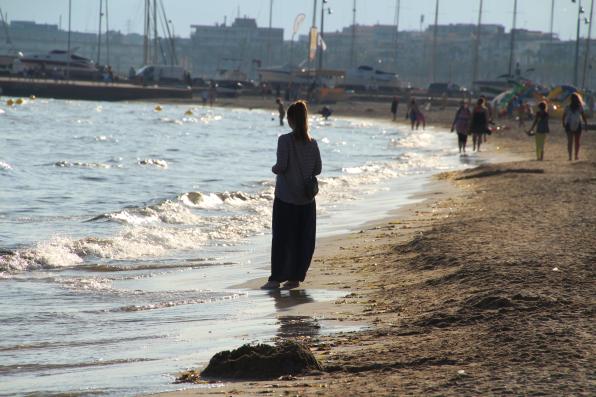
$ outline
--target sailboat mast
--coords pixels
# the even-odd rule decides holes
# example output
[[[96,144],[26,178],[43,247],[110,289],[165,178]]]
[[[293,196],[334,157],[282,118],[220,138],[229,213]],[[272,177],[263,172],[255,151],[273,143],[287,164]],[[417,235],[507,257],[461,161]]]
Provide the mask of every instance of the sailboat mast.
[[[110,53],[109,32],[109,17],[108,4],[108,0],[105,0],[105,4],[106,24],[106,60],[107,58],[106,64],[110,66]]]
[[[588,36],[586,42],[586,46],[584,62],[583,69],[582,84],[582,88],[584,88],[585,90],[586,77],[588,66],[590,47],[592,27],[592,23],[594,7],[594,0],[592,0],[591,3],[589,21]]]
[[[353,16],[351,36],[350,60],[350,64],[353,68],[355,65],[355,50],[356,28],[356,7],[357,3],[356,0],[354,0],[353,3]]]
[[[154,44],[153,59],[153,63],[156,64],[158,63],[158,40],[157,19],[157,0],[153,0],[153,29],[154,35],[153,33]]]
[[[517,0],[514,0],[513,22],[510,35],[511,35],[510,50],[509,65],[508,72],[509,76],[512,76],[513,68],[514,55],[515,39],[516,22],[517,16]]]
[[[178,65],[178,60],[176,51],[175,40],[175,34],[173,24],[171,31],[169,24],[173,22],[168,19],[166,13],[165,8],[162,1],[160,1],[161,10],[163,19],[165,24],[166,33],[170,42],[170,63],[173,65]]]
[[[274,0],[270,0],[269,11],[269,29],[267,37],[267,64],[270,65],[271,63],[271,39],[272,21],[273,1]]]
[[[400,14],[401,4],[401,0],[396,0],[395,19],[395,35],[394,39],[395,53],[395,62],[397,68],[398,59],[399,55],[398,47],[399,25]]]
[[[474,53],[473,76],[472,83],[478,80],[479,58],[480,39],[481,31],[482,16],[483,4],[483,0],[480,0],[478,19],[478,23],[477,25],[475,42]]]
[[[71,18],[72,0],[69,0],[68,19],[68,26],[67,47],[67,62],[66,79],[69,80],[70,78],[70,72],[71,50]]]
[[[551,3],[551,7],[550,26],[550,34],[551,42],[553,41],[554,37],[554,16],[555,4],[555,0],[552,0]]]
[[[435,82],[436,80],[436,60],[437,56],[436,51],[437,47],[438,27],[438,20],[439,4],[439,0],[436,0],[435,9],[435,15],[433,35],[432,56],[432,77],[431,82]]]
[[[102,25],[102,21],[103,11],[102,13],[103,7],[103,2],[104,1],[100,0],[99,7],[99,21],[98,36],[97,57],[97,62],[98,66],[100,64],[101,46],[101,41]]]
[[[144,30],[143,53],[143,65],[147,65],[148,64],[149,56],[148,57],[149,45],[148,38],[149,32],[149,28],[148,24],[149,18],[149,1],[151,0],[145,0],[144,5]]]

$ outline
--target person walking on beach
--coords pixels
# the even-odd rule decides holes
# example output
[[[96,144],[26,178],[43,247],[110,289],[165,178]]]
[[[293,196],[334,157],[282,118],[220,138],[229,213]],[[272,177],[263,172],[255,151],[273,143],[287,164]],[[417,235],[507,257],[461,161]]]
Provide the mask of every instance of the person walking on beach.
[[[394,96],[391,105],[391,112],[393,116],[393,120],[395,123],[399,104],[399,100],[397,96]]]
[[[411,124],[411,128],[413,131],[415,126],[417,130],[418,129],[420,122],[420,111],[415,99],[413,98],[412,98],[408,106],[408,110],[406,115],[410,120]]]
[[[469,130],[471,117],[471,113],[466,102],[462,100],[460,102],[460,106],[456,113],[453,123],[452,122],[451,132],[456,131],[458,138],[458,146],[460,154],[466,154],[467,135]]]
[[[489,120],[488,111],[484,104],[484,99],[479,98],[475,107],[472,113],[472,117],[470,125],[470,131],[473,137],[473,150],[480,152],[480,148],[482,141],[483,134],[485,134],[489,128],[488,123]]]
[[[284,105],[280,98],[278,97],[276,100],[278,107],[279,116],[280,126],[284,126],[284,122],[283,121],[286,114]]]
[[[483,99],[483,100],[488,112],[488,123],[489,125],[493,124],[493,109],[491,104],[488,100],[485,95],[481,95],[480,98]],[[483,135],[483,142],[486,143],[487,141],[487,136],[491,134],[490,127],[489,127]]]
[[[518,126],[521,130],[525,127],[525,120],[527,116],[526,105],[523,100],[519,99],[519,106],[517,107],[518,119]]]
[[[208,93],[209,104],[212,108],[214,102],[216,99],[217,91],[217,87],[215,82],[213,81],[212,80],[209,86]]]
[[[319,175],[322,168],[321,158],[317,142],[309,135],[307,105],[302,101],[297,101],[288,107],[287,116],[288,123],[292,129],[290,133],[282,135],[278,138],[276,164],[272,167],[272,171],[276,176],[275,197],[273,206],[272,225],[271,274],[267,283],[263,285],[261,289],[276,289],[280,287],[280,283],[285,282],[283,287],[289,289],[298,287],[300,282],[304,281],[308,269],[315,249],[316,225],[316,202],[314,198],[309,196],[305,188],[305,177]]]
[[[538,110],[536,114],[532,125],[527,132],[529,136],[536,127],[535,140],[537,161],[543,161],[544,157],[544,146],[547,132],[549,134],[549,115],[547,111],[547,103],[543,101],[538,104]]]
[[[582,120],[587,130],[587,121],[583,109],[583,104],[579,94],[573,93],[570,98],[570,104],[565,108],[562,120],[564,129],[565,129],[567,136],[568,160],[572,161],[573,147],[575,147],[575,160],[579,159],[580,140],[582,131]]]

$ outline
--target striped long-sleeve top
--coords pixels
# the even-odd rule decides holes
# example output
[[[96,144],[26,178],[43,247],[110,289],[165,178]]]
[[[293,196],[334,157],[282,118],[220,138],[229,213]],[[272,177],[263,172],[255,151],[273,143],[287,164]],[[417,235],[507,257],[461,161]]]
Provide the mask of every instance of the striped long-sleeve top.
[[[272,172],[276,174],[275,197],[284,202],[297,205],[303,205],[308,204],[313,201],[308,199],[304,192],[304,185],[303,176],[319,175],[322,169],[322,165],[320,153],[317,142],[314,139],[309,142],[295,139],[293,133],[289,133],[280,136],[278,139],[277,150],[277,162],[272,168]],[[300,173],[299,165],[303,173]],[[297,154],[300,158],[295,158]],[[291,147],[294,145],[295,149]]]

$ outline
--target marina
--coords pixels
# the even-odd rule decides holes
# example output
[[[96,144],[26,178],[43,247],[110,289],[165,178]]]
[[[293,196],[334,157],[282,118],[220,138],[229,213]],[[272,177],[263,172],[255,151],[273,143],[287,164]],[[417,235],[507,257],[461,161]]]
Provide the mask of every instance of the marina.
[[[125,83],[113,82],[109,83],[85,81],[42,79],[19,78],[9,77],[0,77],[0,94],[5,96],[20,97],[31,97],[82,100],[122,101],[126,100],[188,99],[192,98],[192,91],[188,88],[181,88],[162,86],[144,86]]]

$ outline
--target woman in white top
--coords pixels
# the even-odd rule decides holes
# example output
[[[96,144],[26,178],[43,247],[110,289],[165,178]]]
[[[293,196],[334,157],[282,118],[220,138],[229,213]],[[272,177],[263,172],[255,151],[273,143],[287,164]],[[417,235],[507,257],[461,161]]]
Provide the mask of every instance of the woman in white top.
[[[570,104],[565,109],[562,120],[567,135],[568,147],[568,160],[571,161],[573,152],[573,146],[575,146],[575,160],[579,159],[580,140],[582,131],[582,120],[587,130],[587,121],[583,109],[583,104],[579,94],[573,93],[570,98]],[[574,141],[576,145],[573,145]]]

